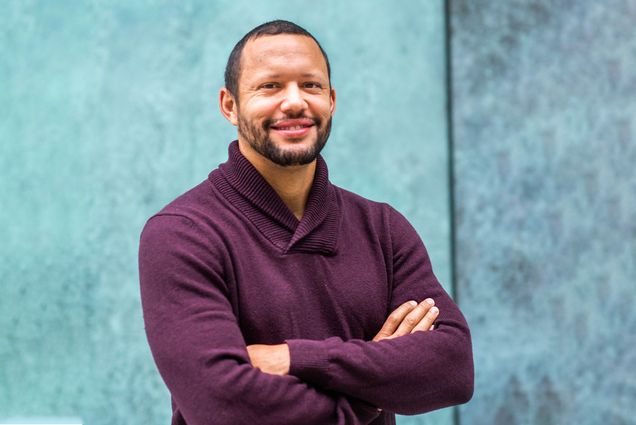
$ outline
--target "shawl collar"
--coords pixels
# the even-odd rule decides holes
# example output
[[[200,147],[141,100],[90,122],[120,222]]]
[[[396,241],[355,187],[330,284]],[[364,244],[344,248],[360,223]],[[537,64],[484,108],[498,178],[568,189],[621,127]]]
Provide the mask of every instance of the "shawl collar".
[[[240,152],[237,141],[233,141],[228,148],[228,161],[210,173],[209,178],[225,198],[239,210],[264,236],[285,253],[296,251],[307,252],[315,252],[327,255],[335,255],[337,244],[337,230],[340,219],[340,210],[337,200],[334,186],[329,182],[327,166],[322,156],[318,156],[314,178],[302,220],[298,220],[275,191],[247,159]]]

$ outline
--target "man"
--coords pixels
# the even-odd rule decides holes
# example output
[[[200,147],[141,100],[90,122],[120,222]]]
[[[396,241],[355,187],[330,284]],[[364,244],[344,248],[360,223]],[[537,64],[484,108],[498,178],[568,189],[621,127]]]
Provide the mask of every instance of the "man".
[[[236,45],[229,59],[219,103],[223,115],[238,128],[238,140],[229,145],[229,160],[210,173],[209,178],[169,204],[147,222],[140,243],[140,281],[146,332],[156,364],[172,396],[173,425],[254,424],[394,424],[394,413],[415,414],[465,402],[473,395],[473,365],[469,331],[462,314],[435,278],[424,246],[407,219],[386,204],[372,202],[331,184],[320,151],[327,141],[336,102],[327,56],[312,35],[292,22],[273,21],[255,28]]]

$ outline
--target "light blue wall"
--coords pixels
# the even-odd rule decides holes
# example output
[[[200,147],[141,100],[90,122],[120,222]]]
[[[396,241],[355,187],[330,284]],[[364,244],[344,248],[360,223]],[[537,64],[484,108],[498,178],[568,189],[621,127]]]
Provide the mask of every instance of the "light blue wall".
[[[139,301],[136,262],[138,235],[146,218],[178,194],[205,178],[209,170],[225,160],[227,146],[235,131],[218,113],[216,101],[225,61],[233,44],[247,31],[263,21],[280,17],[294,20],[315,33],[330,54],[338,96],[338,108],[326,154],[334,183],[374,199],[390,202],[412,221],[428,245],[437,274],[449,289],[449,212],[446,132],[443,1],[330,1],[310,4],[304,1],[239,2],[235,1],[99,1],[14,1],[3,2],[0,23],[0,197],[0,241],[0,420],[10,417],[78,417],[89,425],[160,424],[169,422],[169,398],[154,366],[145,339]],[[437,414],[399,420],[403,424],[450,424],[450,409]]]
[[[461,409],[461,423],[467,425],[560,424],[636,424],[636,313],[634,306],[636,284],[636,6],[632,0],[592,1],[519,0],[502,2],[486,0],[452,0],[452,48],[458,296],[473,333],[476,367],[476,389],[473,401]]]

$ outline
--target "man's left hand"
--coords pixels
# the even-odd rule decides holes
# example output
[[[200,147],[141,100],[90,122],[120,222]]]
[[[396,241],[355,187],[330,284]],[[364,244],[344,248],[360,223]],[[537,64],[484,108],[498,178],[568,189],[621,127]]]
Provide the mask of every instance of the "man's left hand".
[[[286,375],[289,373],[290,363],[289,347],[285,344],[270,345],[260,344],[248,345],[247,348],[248,353],[252,366],[261,370],[262,372],[275,375]]]

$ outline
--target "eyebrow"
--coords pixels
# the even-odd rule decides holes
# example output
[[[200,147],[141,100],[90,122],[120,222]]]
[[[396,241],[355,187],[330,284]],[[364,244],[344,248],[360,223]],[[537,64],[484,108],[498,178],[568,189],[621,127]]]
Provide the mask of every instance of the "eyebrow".
[[[277,79],[282,77],[283,75],[278,73],[274,73],[270,74],[266,73],[262,73],[264,74],[258,75],[259,80],[260,79]],[[309,73],[305,73],[301,74],[301,77],[306,78],[313,78],[317,79],[324,78],[320,74],[311,72]]]

